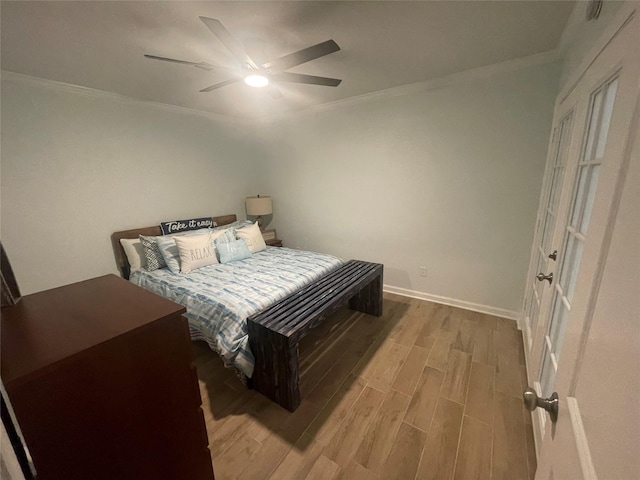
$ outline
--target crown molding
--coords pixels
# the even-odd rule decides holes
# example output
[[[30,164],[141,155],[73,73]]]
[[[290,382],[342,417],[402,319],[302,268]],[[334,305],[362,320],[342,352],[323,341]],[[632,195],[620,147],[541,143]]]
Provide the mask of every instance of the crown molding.
[[[429,80],[403,85],[344,99],[311,107],[295,112],[287,112],[273,118],[262,117],[257,120],[263,123],[272,123],[276,121],[329,111],[345,107],[369,102],[381,98],[402,96],[435,89],[453,86],[476,80],[484,79],[517,71],[555,62],[562,59],[562,54],[558,48],[550,51],[486,66],[476,68]]]
[[[19,73],[6,70],[0,70],[0,76],[1,80],[11,81],[48,89],[56,90],[89,97],[107,99],[121,104],[147,107],[171,113],[198,117],[215,122],[242,127],[255,126],[255,121],[250,119],[242,119],[235,117],[230,117],[210,112],[157,102],[153,101],[143,100],[112,92],[67,83]]]
[[[241,127],[251,127],[263,124],[269,124],[288,119],[296,118],[339,109],[355,105],[367,103],[381,98],[403,96],[430,90],[457,85],[476,80],[485,79],[561,60],[563,54],[559,48],[551,51],[472,69],[438,78],[399,86],[347,98],[299,110],[279,114],[246,119],[234,117],[152,101],[142,100],[116,93],[61,82],[4,70],[0,72],[3,79],[31,84],[40,87],[53,89],[96,98],[103,98],[129,105],[141,105],[168,112],[199,117],[209,120]]]
[[[593,44],[590,50],[583,56],[582,63],[567,77],[567,81],[561,87],[559,98],[559,105],[564,102],[578,85],[590,67],[597,59],[611,42],[619,35],[621,31],[631,23],[636,15],[637,11],[638,1],[624,3],[610,22],[606,26],[604,30]]]

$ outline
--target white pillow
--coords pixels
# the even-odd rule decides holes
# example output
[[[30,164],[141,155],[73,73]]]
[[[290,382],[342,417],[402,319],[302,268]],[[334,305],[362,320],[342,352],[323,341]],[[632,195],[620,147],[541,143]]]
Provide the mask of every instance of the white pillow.
[[[120,241],[130,266],[130,274],[147,266],[147,262],[146,257],[144,252],[144,248],[139,238],[131,239],[122,238]]]
[[[175,237],[180,236],[184,236],[211,235],[213,239],[225,233],[221,230],[220,233],[209,228],[203,229],[182,232],[161,236],[155,237],[158,248],[165,261],[167,266],[171,272],[176,274],[180,272],[180,260],[179,251],[175,241]]]
[[[257,223],[256,223],[249,226],[242,228],[236,230],[236,237],[239,239],[244,239],[247,243],[250,252],[255,253],[266,249],[266,245],[264,239]]]
[[[195,236],[175,236],[175,242],[178,248],[180,259],[180,271],[183,273],[188,273],[196,269],[209,265],[218,263],[212,235],[199,235]]]

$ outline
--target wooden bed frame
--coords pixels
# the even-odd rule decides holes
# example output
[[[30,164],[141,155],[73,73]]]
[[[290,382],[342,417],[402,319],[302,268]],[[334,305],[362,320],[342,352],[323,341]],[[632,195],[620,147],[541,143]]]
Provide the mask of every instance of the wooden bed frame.
[[[382,315],[382,298],[383,264],[351,260],[341,266],[262,311],[250,316],[247,320],[250,346],[255,358],[254,378],[248,380],[248,386],[263,394],[290,411],[294,411],[301,402],[299,387],[298,342],[327,317],[341,306],[348,303],[351,309],[378,316]],[[111,236],[116,262],[123,278],[129,279],[130,266],[119,239],[134,239],[141,235],[158,236],[162,233],[159,225],[116,232]],[[230,224],[237,220],[236,214],[213,217],[218,227]]]

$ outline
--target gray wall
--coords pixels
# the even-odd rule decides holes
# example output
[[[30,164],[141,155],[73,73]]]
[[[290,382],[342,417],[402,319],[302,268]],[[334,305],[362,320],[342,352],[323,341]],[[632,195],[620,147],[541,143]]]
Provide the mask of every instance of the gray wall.
[[[458,82],[447,87],[399,95],[388,95],[278,122],[266,127],[263,138],[270,146],[271,155],[263,160],[266,193],[274,195],[274,225],[287,246],[330,252],[345,258],[362,258],[385,264],[385,284],[402,293],[516,317],[520,312],[559,75],[559,65],[555,63]],[[427,278],[419,276],[419,266],[427,266]]]
[[[164,220],[235,213],[244,218],[244,197],[257,189],[252,160],[260,152],[252,140],[255,136],[251,129],[226,126],[199,116],[174,112],[140,102],[121,100],[116,97],[87,95],[53,85],[48,86],[4,74],[2,82],[1,238],[10,258],[23,294],[29,293],[117,271],[109,238],[114,231],[157,224]]]
[[[411,93],[387,95],[249,128],[108,95],[91,95],[39,81],[4,75],[2,85],[1,234],[24,294],[116,271],[109,238],[113,231],[154,224],[164,220],[203,215],[234,213],[244,217],[244,196],[259,193],[274,196],[273,223],[286,245],[385,263],[385,285],[393,291],[515,317],[520,310],[560,65],[549,64],[506,73],[474,76],[437,89],[410,89]],[[428,277],[419,277],[419,265],[428,267]]]

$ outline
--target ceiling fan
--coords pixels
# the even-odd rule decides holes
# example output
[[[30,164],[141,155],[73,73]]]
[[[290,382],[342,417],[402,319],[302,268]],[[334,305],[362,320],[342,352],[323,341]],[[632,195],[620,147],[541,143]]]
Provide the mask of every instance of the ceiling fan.
[[[328,40],[267,62],[262,64],[256,63],[247,53],[241,43],[234,38],[219,20],[200,16],[201,20],[205,25],[231,53],[239,63],[240,67],[236,69],[214,65],[207,62],[195,62],[145,54],[145,58],[188,65],[208,71],[218,70],[231,72],[235,77],[204,88],[199,92],[209,92],[227,85],[242,81],[251,86],[258,87],[264,87],[270,85],[269,91],[274,98],[282,97],[281,93],[269,83],[272,81],[297,83],[336,87],[343,81],[339,79],[289,72],[286,70],[340,50],[340,48],[334,40]]]

